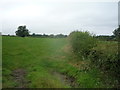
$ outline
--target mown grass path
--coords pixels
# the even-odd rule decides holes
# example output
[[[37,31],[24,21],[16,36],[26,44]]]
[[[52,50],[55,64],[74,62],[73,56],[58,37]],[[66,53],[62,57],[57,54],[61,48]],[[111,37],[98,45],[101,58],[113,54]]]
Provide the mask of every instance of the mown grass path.
[[[63,81],[59,80],[58,76],[52,76],[54,75],[50,72],[57,71],[57,70],[55,67],[57,63],[64,62],[66,58],[65,54],[61,51],[63,47],[67,44],[67,40],[65,39],[60,39],[42,38],[29,38],[11,37],[3,37],[3,87],[16,87],[14,86],[22,87],[26,87],[21,83],[25,84],[24,78],[31,82],[28,86],[29,87],[71,87],[68,85],[64,85]],[[22,72],[21,68],[25,69],[28,72],[26,77],[24,77],[25,72]],[[14,73],[12,76],[11,74],[14,72]],[[21,75],[21,76],[19,75],[20,73]],[[17,85],[20,84],[22,85]],[[17,80],[14,80],[15,79]]]

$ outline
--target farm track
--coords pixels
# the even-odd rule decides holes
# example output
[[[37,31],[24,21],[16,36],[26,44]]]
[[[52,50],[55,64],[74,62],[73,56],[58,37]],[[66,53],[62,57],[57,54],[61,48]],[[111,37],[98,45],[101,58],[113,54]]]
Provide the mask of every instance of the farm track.
[[[13,71],[12,75],[13,79],[17,84],[16,84],[15,88],[27,88],[29,83],[28,79],[27,81],[25,77],[27,74],[26,70],[22,69],[17,69]],[[58,78],[61,82],[62,83],[66,85],[68,85],[73,88],[79,87],[78,86],[76,83],[74,78],[72,77],[68,77],[67,75],[56,72],[53,72],[53,75]]]

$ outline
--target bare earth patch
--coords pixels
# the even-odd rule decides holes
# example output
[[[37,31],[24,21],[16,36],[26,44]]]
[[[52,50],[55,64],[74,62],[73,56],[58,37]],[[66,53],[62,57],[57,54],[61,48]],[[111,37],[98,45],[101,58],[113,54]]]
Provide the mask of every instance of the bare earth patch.
[[[12,75],[14,80],[17,84],[15,87],[18,88],[26,88],[27,87],[27,83],[28,83],[26,79],[25,78],[26,74],[26,70],[22,69],[17,69],[13,71]]]
[[[56,72],[53,72],[53,76],[54,74],[63,84],[73,87],[71,88],[76,88],[80,85],[78,85],[73,77],[68,77],[67,75]]]

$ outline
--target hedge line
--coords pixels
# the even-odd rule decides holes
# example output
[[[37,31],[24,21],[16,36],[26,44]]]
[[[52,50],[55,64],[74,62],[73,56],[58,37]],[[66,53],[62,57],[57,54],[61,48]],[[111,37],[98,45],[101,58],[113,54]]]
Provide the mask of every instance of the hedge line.
[[[112,42],[108,41],[99,41],[96,39],[95,39],[93,35],[88,32],[77,31],[73,31],[75,32],[70,33],[69,38],[70,38],[70,42],[72,46],[74,52],[79,56],[81,56],[81,55],[90,59],[92,65],[97,67],[103,71],[107,72],[114,76],[118,79],[120,79],[120,60],[118,60],[118,49],[117,42],[111,41]]]

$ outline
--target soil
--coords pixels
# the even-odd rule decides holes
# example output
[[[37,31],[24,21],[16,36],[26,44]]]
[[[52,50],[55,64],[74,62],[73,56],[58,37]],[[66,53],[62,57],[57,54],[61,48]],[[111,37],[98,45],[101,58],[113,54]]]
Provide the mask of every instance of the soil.
[[[53,72],[53,73],[63,84],[68,85],[73,88],[78,88],[79,85],[76,83],[75,78],[72,77],[68,77],[67,75],[56,72]]]
[[[25,69],[17,69],[13,71],[12,75],[15,82],[17,83],[15,87],[18,88],[26,88],[27,86],[28,81],[25,79],[26,74],[27,74]]]

